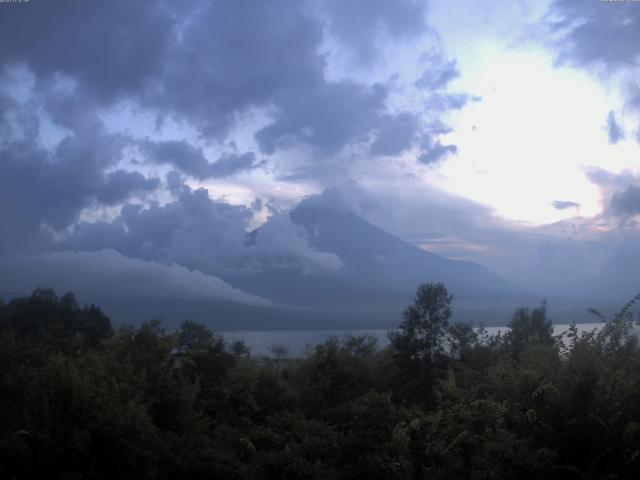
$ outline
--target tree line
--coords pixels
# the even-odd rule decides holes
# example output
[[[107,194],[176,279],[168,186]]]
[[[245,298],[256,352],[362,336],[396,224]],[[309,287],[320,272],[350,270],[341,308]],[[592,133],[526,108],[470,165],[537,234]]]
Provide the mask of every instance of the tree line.
[[[187,320],[170,333],[156,320],[113,328],[108,317],[96,306],[80,306],[71,293],[59,297],[52,290],[36,289],[30,296],[0,303],[0,478],[105,479],[459,479],[632,479],[640,474],[640,345],[632,332],[634,299],[599,330],[579,333],[575,324],[561,335],[554,336],[547,303],[515,310],[507,334],[490,335],[465,323],[450,324],[452,297],[441,283],[420,284],[414,301],[404,312],[399,327],[389,333],[390,345],[381,349],[370,335],[330,338],[300,358],[254,358],[242,342],[231,343],[202,324]]]

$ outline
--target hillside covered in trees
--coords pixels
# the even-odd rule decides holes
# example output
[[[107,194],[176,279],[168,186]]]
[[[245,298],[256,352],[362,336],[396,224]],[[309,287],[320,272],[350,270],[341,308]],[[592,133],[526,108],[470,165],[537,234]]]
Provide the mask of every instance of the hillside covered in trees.
[[[31,296],[0,304],[0,478],[273,479],[538,479],[592,479],[637,478],[640,471],[640,344],[632,331],[632,302],[597,332],[579,334],[574,324],[562,337],[554,337],[546,304],[515,310],[508,334],[494,337],[465,324],[449,324],[453,299],[442,284],[420,285],[413,304],[407,308],[397,329],[389,333],[390,345],[382,350],[370,336],[334,338],[312,348],[304,358],[255,358],[241,342],[231,344],[204,326],[187,320],[174,332],[166,331],[158,320],[114,329],[99,307],[80,307],[71,293],[60,297],[50,290],[35,290]]]

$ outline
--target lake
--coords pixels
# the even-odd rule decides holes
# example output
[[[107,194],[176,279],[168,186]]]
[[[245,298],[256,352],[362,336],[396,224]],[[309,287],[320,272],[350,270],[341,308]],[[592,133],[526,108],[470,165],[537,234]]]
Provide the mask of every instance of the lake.
[[[303,331],[220,331],[226,341],[241,340],[250,348],[252,356],[271,356],[269,348],[275,345],[288,347],[289,356],[300,356],[308,346],[312,347],[325,341],[331,336],[335,336],[341,339],[348,335],[358,336],[367,334],[377,339],[380,347],[388,345],[387,330],[377,329],[370,330],[325,330]],[[577,325],[579,331],[587,331],[601,327],[603,323],[583,323]],[[505,325],[496,327],[484,327],[490,335],[495,335],[500,331],[504,333],[509,329]],[[559,334],[568,329],[569,324],[556,324],[554,328],[554,334]]]

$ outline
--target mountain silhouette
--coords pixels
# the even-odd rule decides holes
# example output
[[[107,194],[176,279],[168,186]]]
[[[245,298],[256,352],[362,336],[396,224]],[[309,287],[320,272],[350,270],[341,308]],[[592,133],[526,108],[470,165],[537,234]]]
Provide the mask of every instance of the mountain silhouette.
[[[289,214],[294,223],[304,228],[312,245],[320,251],[334,253],[343,261],[343,267],[336,275],[377,288],[381,288],[401,292],[408,288],[413,292],[418,284],[428,281],[437,281],[445,283],[450,290],[460,293],[503,292],[514,292],[515,286],[502,277],[483,266],[469,261],[452,260],[424,250],[377,227],[350,211],[326,208],[303,204]]]
[[[303,203],[289,213],[290,218],[315,250],[336,255],[342,262],[341,268],[334,272],[308,274],[299,266],[279,266],[246,273],[234,273],[222,276],[224,280],[247,292],[271,299],[280,308],[299,311],[302,325],[307,318],[325,315],[334,324],[339,324],[341,319],[350,324],[394,325],[407,304],[411,302],[417,286],[421,283],[432,281],[443,282],[454,295],[456,308],[464,310],[474,309],[482,302],[483,319],[488,308],[493,309],[498,299],[502,302],[520,293],[517,287],[499,275],[476,263],[449,259],[422,249],[387,232],[348,210]],[[260,244],[261,228],[247,234],[247,247]],[[478,314],[469,318],[478,320]]]

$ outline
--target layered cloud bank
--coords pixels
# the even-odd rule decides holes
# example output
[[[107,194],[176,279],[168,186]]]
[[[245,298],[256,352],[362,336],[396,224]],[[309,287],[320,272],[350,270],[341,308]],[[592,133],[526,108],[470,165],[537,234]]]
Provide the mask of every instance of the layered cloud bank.
[[[112,250],[103,250],[95,252],[57,252],[27,256],[17,256],[0,260],[0,290],[26,292],[41,286],[53,288],[61,292],[72,291],[86,299],[145,299],[150,301],[164,299],[208,301],[228,301],[257,306],[271,306],[268,300],[242,292],[214,276],[208,275],[174,264],[168,265],[126,257]]]

